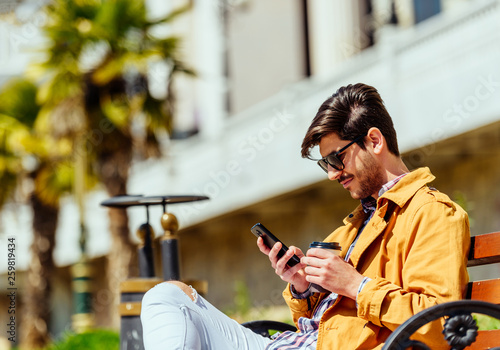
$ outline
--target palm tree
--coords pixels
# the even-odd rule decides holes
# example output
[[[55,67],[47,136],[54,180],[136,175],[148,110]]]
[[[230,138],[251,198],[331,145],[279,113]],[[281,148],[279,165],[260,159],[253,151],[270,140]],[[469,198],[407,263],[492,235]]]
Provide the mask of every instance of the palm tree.
[[[77,1],[55,0],[48,8],[49,23],[44,30],[51,44],[45,49],[48,59],[41,66],[44,80],[39,97],[43,103],[41,113],[53,126],[53,133],[65,138],[82,133],[87,141],[88,156],[108,194],[113,196],[127,193],[128,175],[134,152],[139,149],[144,157],[159,155],[157,132],[162,130],[171,131],[172,101],[171,86],[173,78],[180,72],[192,74],[179,59],[179,39],[171,36],[161,37],[153,35],[159,26],[168,24],[187,8],[179,9],[162,18],[153,21],[147,19],[144,0],[97,0]],[[108,286],[115,298],[113,307],[118,304],[119,283],[137,272],[136,251],[130,237],[127,212],[120,209],[109,209],[109,217],[112,247],[108,257]],[[156,63],[165,65],[170,71],[168,79],[164,82],[168,94],[160,98],[155,98],[148,84],[148,73],[151,65]],[[112,325],[118,326],[118,313],[114,308]],[[136,133],[137,125],[143,125],[142,132]]]
[[[8,188],[12,194],[17,182],[31,181],[33,190],[27,194],[33,214],[33,242],[30,248],[31,257],[27,275],[27,282],[23,290],[24,310],[21,326],[23,335],[23,347],[29,349],[38,349],[46,345],[49,340],[48,329],[50,318],[51,280],[54,270],[54,263],[52,255],[55,244],[55,234],[58,220],[59,206],[59,198],[63,193],[71,190],[73,171],[69,159],[71,148],[63,141],[57,141],[42,134],[37,129],[43,128],[43,124],[36,125],[40,107],[36,101],[37,87],[31,82],[21,79],[14,79],[3,86],[0,92],[0,134],[2,138],[1,151],[4,164],[0,178],[6,179],[10,186],[2,186],[2,201],[9,198]]]

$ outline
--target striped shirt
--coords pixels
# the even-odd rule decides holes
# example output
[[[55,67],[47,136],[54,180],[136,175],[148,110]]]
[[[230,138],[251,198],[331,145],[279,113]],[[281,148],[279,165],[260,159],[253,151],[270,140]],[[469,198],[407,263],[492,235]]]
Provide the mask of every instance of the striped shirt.
[[[318,331],[321,318],[328,308],[332,306],[338,298],[337,294],[332,292],[330,295],[323,299],[316,308],[311,318],[301,317],[297,320],[298,332],[287,331],[283,333],[276,334],[274,340],[266,348],[266,350],[293,350],[297,349],[304,350],[315,350],[318,338]],[[366,225],[372,217],[376,209],[377,201],[371,196],[361,200],[362,208],[368,215],[359,230],[357,235],[347,252],[344,260],[348,261],[351,253],[361,233]],[[406,173],[405,173],[383,185],[379,192],[379,197],[394,186]],[[292,290],[293,296],[298,299],[305,299],[313,293],[308,289],[303,293],[297,294]],[[365,276],[358,289],[358,295],[366,283],[372,279]]]

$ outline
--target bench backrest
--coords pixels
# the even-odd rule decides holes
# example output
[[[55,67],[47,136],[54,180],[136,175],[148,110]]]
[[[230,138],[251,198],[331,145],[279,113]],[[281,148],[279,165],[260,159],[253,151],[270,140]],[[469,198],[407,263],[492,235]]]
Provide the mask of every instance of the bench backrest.
[[[492,264],[500,262],[500,232],[495,232],[471,237],[471,244],[468,263],[468,267],[475,266]],[[496,278],[487,280],[475,281],[470,282],[468,286],[467,299],[478,300],[484,301],[496,304],[500,304],[500,275]],[[491,330],[489,331],[480,331],[475,343],[468,348],[472,350],[487,349],[498,344],[500,339],[500,330]]]

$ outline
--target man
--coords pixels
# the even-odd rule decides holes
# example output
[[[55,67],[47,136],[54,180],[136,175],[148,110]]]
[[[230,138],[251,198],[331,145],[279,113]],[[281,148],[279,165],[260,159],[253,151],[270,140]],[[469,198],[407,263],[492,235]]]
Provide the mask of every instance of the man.
[[[270,250],[259,237],[257,242],[259,249],[268,256],[277,275],[288,283],[284,296],[298,328],[297,332],[284,332],[271,341],[253,334],[221,314],[189,287],[178,282],[160,284],[147,293],[143,301],[143,320],[145,349],[379,349],[392,331],[414,314],[433,305],[462,298],[468,279],[466,267],[469,238],[469,228],[467,214],[445,195],[427,185],[435,179],[427,168],[409,172],[400,157],[393,123],[376,89],[363,83],[341,88],[320,107],[307,132],[302,145],[302,156],[309,158],[311,149],[318,144],[322,158],[317,162],[331,180],[337,180],[360,204],[326,240],[339,242],[343,250],[339,257],[317,248],[309,249],[306,255],[298,248],[292,246],[285,256],[278,260],[279,242]],[[436,321],[421,328],[414,336],[436,350],[443,347],[440,324]],[[294,253],[301,258],[301,263],[289,268],[286,263]],[[332,293],[317,293],[310,290],[311,283],[319,285]]]

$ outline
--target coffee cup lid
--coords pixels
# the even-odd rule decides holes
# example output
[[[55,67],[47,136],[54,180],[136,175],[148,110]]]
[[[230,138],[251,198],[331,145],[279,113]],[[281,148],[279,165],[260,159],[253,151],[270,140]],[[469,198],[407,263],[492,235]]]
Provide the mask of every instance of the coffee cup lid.
[[[337,242],[325,242],[315,241],[311,243],[309,247],[312,248],[317,248],[330,249],[341,250],[341,247],[339,243]]]

